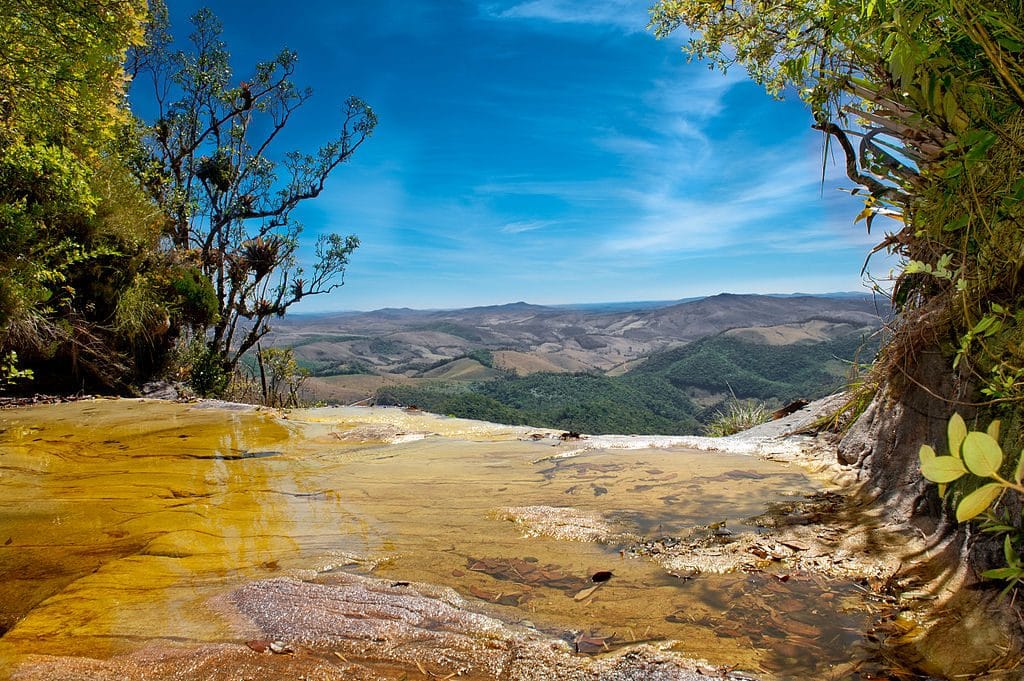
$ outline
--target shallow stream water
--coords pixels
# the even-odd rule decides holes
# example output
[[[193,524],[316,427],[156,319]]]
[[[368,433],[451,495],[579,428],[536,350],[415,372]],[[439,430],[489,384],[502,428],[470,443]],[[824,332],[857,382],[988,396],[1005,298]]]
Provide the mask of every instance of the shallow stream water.
[[[392,580],[441,584],[483,603],[502,620],[567,640],[582,654],[598,654],[638,641],[668,641],[681,654],[772,678],[824,678],[855,655],[872,618],[855,587],[810,575],[734,574],[673,575],[648,558],[631,556],[629,544],[682,535],[696,527],[722,523],[736,531],[771,502],[796,499],[821,487],[795,469],[752,457],[678,449],[597,450],[559,458],[574,445],[550,437],[532,441],[523,430],[388,409],[329,409],[295,412],[285,420],[270,413],[123,399],[21,408],[0,413],[0,670],[14,671],[26,655],[105,657],[128,652],[154,639],[199,644],[238,639],[237,625],[210,606],[211,600],[248,581],[269,577],[350,572]],[[602,541],[574,541],[534,535],[509,519],[509,507],[569,507],[606,523],[614,532]],[[590,577],[611,572],[598,586]]]

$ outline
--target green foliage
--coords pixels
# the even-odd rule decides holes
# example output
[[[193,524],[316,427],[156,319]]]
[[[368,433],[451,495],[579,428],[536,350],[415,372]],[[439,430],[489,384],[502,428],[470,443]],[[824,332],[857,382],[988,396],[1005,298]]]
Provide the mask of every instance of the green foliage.
[[[849,177],[867,190],[863,219],[869,231],[877,217],[893,218],[895,227],[875,249],[897,253],[906,265],[894,284],[891,296],[902,317],[878,367],[884,382],[898,386],[904,369],[925,346],[953,356],[962,383],[978,384],[984,406],[1024,402],[1024,316],[1020,273],[1024,267],[1024,74],[1024,4],[1021,0],[966,2],[962,0],[844,0],[767,4],[728,0],[716,5],[700,0],[660,0],[652,10],[652,25],[662,37],[683,26],[690,31],[686,50],[693,58],[706,59],[723,69],[740,64],[772,93],[794,90],[811,108],[815,126],[841,147]]]
[[[229,368],[225,367],[222,359],[218,353],[210,349],[208,345],[197,337],[182,347],[179,352],[178,363],[181,368],[181,372],[187,380],[188,385],[201,397],[219,397],[223,396],[231,381],[231,376]]]
[[[9,144],[14,137],[67,149],[85,160],[99,154],[118,126],[128,118],[121,105],[125,80],[123,66],[127,48],[142,43],[144,22],[148,14],[145,0],[127,0],[117,3],[116,9],[99,2],[66,2],[59,0],[6,0],[0,6],[0,98],[4,110],[0,118],[0,146]]]
[[[523,425],[527,423],[523,414],[493,398],[461,387],[439,385],[428,388],[416,388],[409,386],[393,386],[379,390],[375,397],[376,404],[389,405],[414,406],[435,413],[510,425]]]
[[[21,380],[31,379],[33,374],[32,370],[19,369],[17,355],[13,350],[0,358],[0,388]]]
[[[311,374],[308,370],[300,366],[295,357],[293,348],[273,348],[257,349],[256,359],[260,374],[260,380],[262,391],[262,403],[267,406],[276,407],[298,407],[300,402],[299,394],[302,386]]]
[[[476,349],[466,353],[465,356],[478,362],[482,365],[488,368],[494,368],[494,359],[492,351],[485,349]]]
[[[162,304],[162,297],[148,278],[139,275],[121,294],[114,313],[114,328],[120,334],[133,339],[166,332],[169,325],[169,318]]]
[[[517,410],[529,424],[592,433],[645,433],[682,434],[696,431],[697,424],[692,415],[696,408],[684,394],[665,381],[639,381],[624,377],[611,377],[583,374],[556,374],[539,373],[521,377],[510,377],[480,384],[475,390]]]
[[[724,411],[716,411],[713,417],[704,427],[704,434],[711,437],[720,437],[735,434],[771,420],[771,414],[763,404],[754,400],[739,400],[732,398]]]
[[[853,360],[860,355],[872,357],[878,345],[877,339],[865,339],[857,333],[824,342],[775,346],[750,342],[726,335],[703,338],[689,345],[654,355],[630,373],[636,376],[660,376],[682,390],[697,388],[719,394],[735,394],[738,398],[787,403],[796,399],[821,397],[844,387]]]
[[[175,277],[170,285],[176,297],[176,302],[183,321],[195,327],[204,328],[216,320],[218,313],[218,298],[212,283],[197,269],[193,267],[188,267],[177,270]]]
[[[922,475],[927,479],[940,485],[940,494],[945,495],[948,484],[962,480],[966,481],[965,491],[956,504],[956,517],[958,522],[966,522],[985,514],[982,530],[992,533],[1004,534],[1004,555],[1006,566],[985,571],[983,577],[1008,581],[1007,590],[1024,579],[1024,566],[1017,548],[1024,542],[1024,532],[1019,525],[996,517],[991,508],[1008,489],[1024,496],[1024,450],[1015,462],[1007,461],[999,442],[1000,421],[993,421],[986,432],[969,431],[960,414],[953,414],[946,429],[950,454],[939,456],[930,445],[921,445],[919,455]],[[1009,462],[1013,464],[1012,473],[1003,470]]]
[[[394,356],[401,354],[405,347],[401,342],[392,340],[385,338],[378,337],[372,339],[369,344],[369,350],[372,354],[385,357]]]
[[[320,374],[314,374],[327,376],[332,375],[374,375],[376,372],[370,367],[358,361],[354,361],[338,365],[334,365],[330,370]]]
[[[126,165],[133,152],[128,111],[124,106],[125,52],[141,41],[147,10],[145,1],[125,0],[114,10],[102,3],[28,2],[13,0],[0,8],[0,237],[0,356],[17,356],[48,389],[79,389],[84,383],[122,389],[130,381],[159,367],[170,344],[168,310],[159,292],[168,264],[157,249],[164,219]]]

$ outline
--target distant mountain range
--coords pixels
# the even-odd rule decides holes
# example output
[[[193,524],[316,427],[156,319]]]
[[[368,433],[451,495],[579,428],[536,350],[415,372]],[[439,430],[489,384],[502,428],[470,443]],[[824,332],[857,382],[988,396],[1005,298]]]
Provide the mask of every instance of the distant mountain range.
[[[684,302],[621,304],[623,309],[610,309],[606,306],[552,307],[520,302],[455,310],[421,310],[390,308],[369,312],[350,312],[286,318],[275,326],[273,344],[294,346],[298,355],[319,373],[350,369],[354,362],[374,370],[411,375],[444,359],[453,359],[477,348],[508,353],[529,353],[553,370],[605,372],[650,353],[728,331],[774,327],[791,343],[834,336],[854,329],[879,326],[881,311],[871,296],[777,296],[721,294]],[[519,371],[513,357],[505,357],[507,368]]]
[[[724,294],[682,301],[543,306],[520,302],[455,310],[417,310],[401,308],[286,317],[277,325],[268,343],[294,348],[297,358],[316,376],[309,383],[315,398],[341,402],[357,401],[384,387],[485,381],[503,377],[543,373],[582,374],[613,377],[633,372],[653,355],[685,347],[704,338],[715,337],[765,348],[814,344],[864,336],[879,328],[887,305],[864,294],[841,293],[828,295],[750,295]],[[715,392],[694,395],[700,402],[712,404],[722,396]]]
[[[536,305],[521,301],[511,303],[463,308],[384,308],[368,311],[345,310],[333,312],[289,313],[289,320],[299,320],[306,321],[322,318],[334,318],[348,316],[400,313],[411,313],[462,312],[472,310],[491,310],[515,306],[525,306],[558,310],[562,309],[595,312],[617,312],[645,310],[673,306],[702,300],[713,296],[696,296],[673,300],[622,301],[587,303],[573,303],[542,305]],[[722,293],[717,295],[731,295],[778,298],[827,298],[831,299],[852,298],[870,298],[871,296],[863,292],[801,293],[743,294]]]

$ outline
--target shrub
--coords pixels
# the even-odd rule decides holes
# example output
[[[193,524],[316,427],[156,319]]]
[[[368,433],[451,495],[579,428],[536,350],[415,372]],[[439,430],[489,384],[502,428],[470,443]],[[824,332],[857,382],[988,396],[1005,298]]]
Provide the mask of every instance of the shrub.
[[[753,400],[747,400],[741,401],[734,398],[729,401],[725,411],[718,410],[712,419],[705,427],[705,434],[712,437],[720,437],[734,434],[766,422],[772,417],[763,403]]]

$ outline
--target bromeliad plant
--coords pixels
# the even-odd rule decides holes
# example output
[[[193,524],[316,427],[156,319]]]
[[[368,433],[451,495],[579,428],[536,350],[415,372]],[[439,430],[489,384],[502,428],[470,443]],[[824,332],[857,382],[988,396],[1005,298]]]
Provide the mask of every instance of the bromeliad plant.
[[[966,522],[984,514],[983,531],[1005,535],[1004,542],[1006,567],[983,571],[983,577],[1009,581],[1007,589],[1024,580],[1024,562],[1015,547],[1024,537],[1024,531],[1004,518],[997,518],[992,511],[993,505],[1007,489],[1024,495],[1024,451],[1022,451],[1009,481],[1000,475],[1005,459],[1004,452],[998,442],[1000,421],[994,420],[985,432],[969,431],[962,417],[955,413],[950,419],[947,427],[950,455],[939,456],[931,446],[922,444],[919,454],[922,473],[926,479],[939,484],[939,495],[945,496],[947,485],[969,475],[988,481],[961,498],[956,507],[957,522]]]

